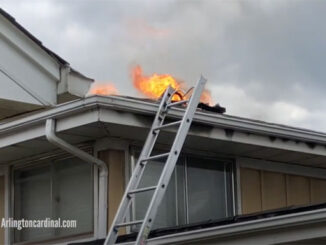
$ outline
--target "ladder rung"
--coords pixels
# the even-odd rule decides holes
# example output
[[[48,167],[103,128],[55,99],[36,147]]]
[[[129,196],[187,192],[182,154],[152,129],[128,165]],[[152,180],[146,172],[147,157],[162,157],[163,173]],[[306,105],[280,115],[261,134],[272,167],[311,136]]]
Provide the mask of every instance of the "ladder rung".
[[[180,100],[182,101],[173,102],[168,104],[167,107],[169,108],[175,106],[184,104],[190,101],[188,100]]]
[[[156,186],[152,186],[148,187],[142,188],[132,190],[128,192],[128,194],[132,194],[144,192],[154,190],[158,187]]]
[[[152,160],[164,158],[169,156],[170,152],[166,153],[162,153],[164,154],[155,155],[147,158],[142,159],[141,162],[144,162]]]
[[[131,227],[135,225],[139,226],[139,230],[135,241],[132,241],[131,245],[142,244],[146,244],[150,232],[155,220],[156,215],[167,187],[176,167],[178,157],[190,128],[192,119],[193,118],[199,103],[201,94],[204,88],[206,81],[206,79],[201,76],[194,88],[190,99],[173,102],[171,100],[176,91],[170,86],[166,90],[163,96],[150,131],[146,140],[144,146],[132,175],[112,224],[109,233],[106,238],[104,245],[116,244],[120,227]],[[128,221],[124,220],[128,212],[133,197],[135,193],[149,191],[154,189],[154,192],[147,208],[143,207],[145,212],[144,220],[138,220]],[[180,123],[180,125],[169,152],[151,156],[153,148],[156,142],[160,129],[175,125]],[[162,163],[165,165],[157,183],[156,186],[147,186],[143,188],[138,187],[145,170],[145,164],[149,161],[163,158]],[[181,123],[177,122],[163,124],[163,121],[167,115],[170,108],[179,105],[184,105],[185,108]]]
[[[179,124],[183,121],[181,120],[179,121],[178,121],[170,123],[165,124],[161,126],[157,127],[153,129],[154,131],[163,129],[164,128],[171,127]]]
[[[125,223],[121,223],[114,226],[117,228],[122,227],[135,225],[140,224],[144,223],[143,222],[143,220],[137,220],[135,221],[127,222]]]
[[[113,244],[116,245],[135,245],[135,241],[131,241],[129,242],[115,243]]]

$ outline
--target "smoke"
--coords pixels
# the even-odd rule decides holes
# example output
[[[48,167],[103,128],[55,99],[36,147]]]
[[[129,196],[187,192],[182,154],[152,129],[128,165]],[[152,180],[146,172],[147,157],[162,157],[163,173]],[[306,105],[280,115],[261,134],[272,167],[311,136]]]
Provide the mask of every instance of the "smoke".
[[[78,70],[96,79],[114,81],[120,94],[137,95],[131,88],[129,69],[136,63],[142,64],[145,74],[157,73],[162,74],[168,73],[181,79],[192,86],[202,73],[208,80],[208,86],[215,101],[226,107],[228,113],[248,117],[319,129],[326,129],[326,117],[324,111],[326,100],[323,95],[326,88],[326,71],[324,67],[326,56],[326,31],[324,27],[325,19],[326,1],[212,1],[208,0],[198,1],[171,1],[128,0],[120,1],[73,1],[35,0],[31,2],[12,0],[1,0],[1,6],[15,17],[22,25],[26,27],[48,47],[69,61]]]

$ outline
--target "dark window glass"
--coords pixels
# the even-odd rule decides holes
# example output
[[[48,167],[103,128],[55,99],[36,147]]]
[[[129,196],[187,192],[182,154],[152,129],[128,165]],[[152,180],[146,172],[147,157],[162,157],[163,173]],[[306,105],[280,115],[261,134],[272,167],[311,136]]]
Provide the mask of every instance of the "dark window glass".
[[[180,157],[176,168],[174,171],[164,197],[159,207],[153,228],[160,228],[211,220],[227,217],[233,215],[232,202],[232,179],[231,164],[216,160],[196,157]],[[163,168],[164,160],[159,161],[152,161],[147,164],[139,188],[152,186],[156,185]],[[140,193],[136,195],[135,207],[135,219],[143,219],[153,192]]]
[[[93,176],[92,165],[73,158],[44,164],[40,166],[18,169],[14,171],[14,219],[43,220],[47,218],[54,219],[61,218],[61,220],[77,220],[77,228],[25,228],[19,231],[15,229],[14,236],[15,242],[43,240],[52,238],[85,233],[89,233],[93,231]]]
[[[177,196],[176,180],[177,181],[176,171],[174,171],[162,201],[160,205],[159,210],[156,217],[154,225],[154,229],[164,227],[175,226],[177,223]],[[143,176],[142,180],[139,185],[139,188],[147,187],[156,185],[160,175],[163,169],[163,161],[152,161],[147,164]],[[149,204],[150,199],[153,195],[153,191],[136,194],[136,219],[141,219],[145,216],[146,208]],[[182,167],[177,165],[177,172],[182,171]],[[183,192],[183,188],[177,191],[179,195]],[[185,212],[182,209],[180,213]],[[183,206],[180,207],[183,208]]]
[[[225,217],[229,215],[228,211],[230,204],[228,204],[228,196],[232,193],[227,191],[230,189],[228,187],[229,183],[228,176],[230,174],[225,168],[225,164],[221,163],[217,161],[197,158],[188,158],[187,167],[188,199],[188,210],[189,223],[212,220]]]

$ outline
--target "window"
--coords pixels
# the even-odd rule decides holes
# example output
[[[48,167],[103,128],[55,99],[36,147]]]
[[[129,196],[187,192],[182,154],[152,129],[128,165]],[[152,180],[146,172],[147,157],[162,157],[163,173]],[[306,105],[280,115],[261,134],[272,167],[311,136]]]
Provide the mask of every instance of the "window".
[[[201,222],[233,216],[232,168],[232,164],[227,161],[197,157],[185,156],[180,156],[177,165],[172,176],[164,197],[160,205],[154,224],[154,229],[157,228],[167,227],[192,223]],[[146,166],[140,187],[146,187],[156,185],[157,182],[163,168],[163,160],[150,161]],[[143,218],[153,192],[145,192],[137,194],[134,207],[134,218],[138,220]]]
[[[13,172],[14,190],[14,219],[42,220],[48,218],[52,219],[73,220],[77,220],[77,228],[25,228],[19,231],[15,229],[14,234],[14,242],[49,240],[47,239],[90,233],[93,231],[93,169],[92,165],[75,158],[48,162],[40,165],[17,169]]]

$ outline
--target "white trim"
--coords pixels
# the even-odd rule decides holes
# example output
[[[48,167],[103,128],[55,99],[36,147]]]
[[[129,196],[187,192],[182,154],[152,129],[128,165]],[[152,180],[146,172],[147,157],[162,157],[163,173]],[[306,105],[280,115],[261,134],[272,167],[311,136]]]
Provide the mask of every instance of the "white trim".
[[[5,201],[4,209],[5,219],[9,219],[10,215],[10,170],[9,166],[4,166],[2,169],[2,175],[4,175],[5,187],[5,191],[4,195],[5,195],[4,201]],[[9,228],[5,228],[4,237],[5,244],[10,244],[10,230]]]
[[[124,151],[125,153],[125,184],[124,188],[125,190],[128,184],[129,184],[129,179],[130,181],[131,174],[133,170],[131,170],[131,159],[130,146],[129,142],[128,142]],[[126,220],[129,221],[131,220],[131,213],[129,208],[129,212],[127,212],[126,216]],[[131,226],[127,226],[129,227],[126,227],[126,232],[127,234],[131,233]]]
[[[51,151],[45,152],[27,157],[26,157],[9,162],[7,165],[16,168],[21,167],[25,167],[29,165],[33,165],[37,163],[43,162],[49,159],[62,158],[69,158],[73,157],[66,152],[60,149],[56,149]],[[82,150],[86,150],[91,149],[93,150],[93,145],[89,144],[90,143],[86,143],[84,144],[78,144],[74,146],[76,146]]]
[[[99,238],[99,230],[98,232],[99,220],[99,184],[98,186],[99,180],[98,176],[99,174],[99,170],[97,165],[93,165],[93,170],[94,190],[93,199],[94,197],[93,203],[94,207],[94,232],[93,230],[94,237],[95,239]],[[94,152],[94,156],[96,156],[95,154]]]
[[[326,156],[326,151],[324,147],[317,145],[314,147],[309,147],[305,141],[324,144],[326,143],[326,134],[319,132],[297,128],[251,120],[232,116],[200,112],[196,113],[193,121],[216,127],[208,132],[192,132],[192,134],[205,137],[209,137],[231,141],[245,143],[252,143],[255,145],[264,145],[273,148],[290,150]],[[50,110],[0,125],[0,134],[4,133],[8,133],[13,130],[17,133],[17,128],[30,127],[31,124],[38,124],[49,117],[53,118],[59,115],[62,117],[71,117],[76,112],[83,111],[84,115],[86,110],[102,110],[102,113],[95,113],[96,116],[95,121],[114,122],[137,127],[150,127],[143,121],[135,120],[130,117],[122,117],[123,114],[117,114],[107,109],[126,111],[133,113],[131,114],[154,115],[157,109],[157,104],[148,102],[120,97],[106,96],[108,97],[93,96],[84,99],[63,104]],[[236,131],[247,132],[247,133],[234,134],[232,137],[225,136],[224,128],[232,128]],[[171,110],[171,117],[177,118],[183,114],[183,109],[175,108]],[[82,120],[71,120],[77,125],[83,125],[90,122],[89,116],[86,122]],[[292,140],[286,142],[281,139],[272,140],[266,136],[281,137]],[[70,124],[58,128],[58,132],[74,126]],[[18,142],[29,139],[24,133],[24,139],[20,138]],[[248,132],[258,134],[248,136]],[[40,136],[44,135],[43,129]],[[10,145],[10,142],[2,146]]]
[[[95,144],[94,145],[94,155],[97,156],[100,151],[111,150],[120,150],[124,151],[125,159],[125,163],[129,162],[128,161],[129,153],[129,145],[128,141],[127,141],[112,137],[107,137],[100,139],[96,140]],[[107,214],[104,218],[102,216],[102,219],[98,219],[98,222],[97,227],[102,226],[107,224],[108,223],[107,216],[108,218]],[[107,230],[104,235],[104,230],[101,232],[97,231],[96,236],[99,240],[100,239],[107,236]],[[107,194],[107,200],[105,204],[108,212],[109,194],[108,192]],[[109,181],[109,175],[108,177],[108,183]],[[99,202],[98,205],[102,205]],[[100,215],[99,213],[96,215]],[[109,189],[106,190],[109,191]]]
[[[242,157],[238,157],[235,162],[239,163],[239,167],[249,168],[269,171],[282,173],[289,174],[304,176],[318,178],[322,179],[326,179],[326,169],[309,167],[299,165],[276,162],[264,160],[255,159]]]
[[[129,156],[130,162],[128,161],[130,172],[127,173],[126,178],[127,178],[126,180],[128,183],[130,179],[134,170],[136,164],[135,157],[135,151],[134,147],[131,147],[130,151],[130,155]],[[128,212],[128,221],[132,220],[136,220],[136,204],[135,199],[132,199],[132,201],[130,207],[132,208],[128,209],[132,211],[130,212]],[[129,231],[131,231],[132,227],[129,227]]]
[[[129,182],[131,171],[130,167],[131,161],[130,148],[129,141],[126,146],[126,149],[124,150],[125,154],[125,164],[124,168],[125,172],[124,176],[125,178],[125,183],[124,190],[125,190]],[[131,213],[129,212],[127,212],[126,216],[126,220],[129,221],[131,220]],[[131,227],[129,226],[127,227],[126,228],[126,232],[127,234],[131,233]]]
[[[99,227],[105,227],[107,226],[108,198],[108,192],[107,195],[107,200],[101,199],[102,203],[100,203],[100,193],[97,192],[97,193],[96,197],[94,194],[94,199],[96,199],[96,206],[93,207],[95,208],[94,212],[96,215],[96,222],[94,218],[94,234],[96,238],[97,239],[101,239],[106,236],[106,235],[103,230],[100,231]],[[97,157],[100,150],[99,150],[97,142],[95,142],[94,147],[94,156]],[[104,207],[102,206],[106,207],[106,213],[105,217],[99,217],[103,214],[100,214],[100,208],[101,206]],[[95,184],[98,186],[100,185],[99,178],[98,179],[99,171],[96,172],[98,182]],[[109,183],[109,180],[107,176],[107,183]],[[95,230],[95,226],[96,228],[96,233]]]
[[[233,191],[236,193],[236,200],[234,200],[234,202],[236,206],[235,214],[237,215],[241,215],[242,213],[242,205],[241,188],[241,176],[240,165],[238,159],[236,159],[235,162],[236,171],[235,172],[236,176],[235,181],[236,186],[236,190]]]

